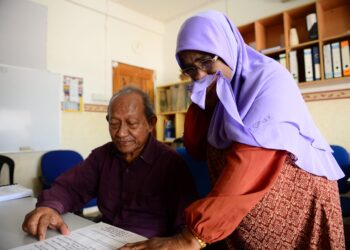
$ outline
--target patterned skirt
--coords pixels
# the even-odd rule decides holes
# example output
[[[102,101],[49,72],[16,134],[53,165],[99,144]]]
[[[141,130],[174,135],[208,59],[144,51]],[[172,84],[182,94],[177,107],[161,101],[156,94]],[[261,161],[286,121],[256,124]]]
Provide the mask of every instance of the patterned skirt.
[[[337,182],[328,180],[323,177],[313,175],[297,167],[289,156],[280,174],[273,187],[264,197],[244,218],[237,229],[228,237],[223,241],[215,243],[208,248],[212,249],[304,249],[345,249],[344,231]],[[208,151],[217,155],[214,157],[209,157],[209,159],[217,159],[209,163],[210,168],[213,179],[216,179],[224,163],[216,153],[211,150]]]

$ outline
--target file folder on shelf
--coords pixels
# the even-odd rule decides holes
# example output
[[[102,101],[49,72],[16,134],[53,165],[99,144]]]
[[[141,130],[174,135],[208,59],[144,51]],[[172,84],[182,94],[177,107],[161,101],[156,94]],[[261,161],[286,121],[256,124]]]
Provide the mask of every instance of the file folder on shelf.
[[[342,66],[342,70],[343,76],[350,76],[350,58],[349,41],[347,40],[345,40],[340,42],[341,46],[341,52]]]
[[[304,51],[304,59],[305,77],[305,81],[312,81],[314,80],[313,76],[313,72],[312,55],[311,48],[306,48],[302,51]]]
[[[340,50],[340,46],[339,42],[333,42],[335,43],[331,43],[332,58],[333,70],[334,77],[341,77],[342,75],[341,57]]]
[[[286,54],[285,53],[281,53],[280,55],[279,53],[279,60],[278,60],[280,64],[284,66],[285,67],[287,67],[286,62]]]
[[[312,60],[313,66],[314,80],[320,80],[321,78],[320,62],[319,51],[319,47],[317,46],[313,46],[312,49]]]
[[[290,51],[289,53],[290,67],[290,71],[293,77],[293,78],[296,82],[297,83],[299,82],[298,77],[299,79],[298,70],[298,66],[297,53],[294,49],[294,51]]]
[[[323,46],[324,62],[325,79],[329,79],[333,78],[333,72],[332,59],[331,48],[330,44],[327,44]]]

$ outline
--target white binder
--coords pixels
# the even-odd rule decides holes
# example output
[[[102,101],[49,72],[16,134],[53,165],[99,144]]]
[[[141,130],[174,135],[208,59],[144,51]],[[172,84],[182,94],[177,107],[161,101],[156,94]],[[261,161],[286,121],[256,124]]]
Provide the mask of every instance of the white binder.
[[[339,42],[333,42],[332,44],[331,42],[332,59],[333,71],[334,77],[340,77],[342,76],[342,72],[341,59],[340,46]]]
[[[290,71],[293,77],[297,84],[299,81],[298,66],[297,55],[297,51],[294,50],[289,52],[290,67]]]
[[[279,53],[279,63],[285,67],[287,67],[286,62],[286,54],[285,53],[281,53],[280,55]]]
[[[311,48],[306,48],[303,50],[304,54],[304,61],[305,77],[305,81],[313,81],[313,70],[312,57],[312,53]]]
[[[327,44],[323,46],[324,58],[324,65],[325,75],[325,79],[329,79],[333,78],[333,72],[332,59],[331,48],[330,44]]]

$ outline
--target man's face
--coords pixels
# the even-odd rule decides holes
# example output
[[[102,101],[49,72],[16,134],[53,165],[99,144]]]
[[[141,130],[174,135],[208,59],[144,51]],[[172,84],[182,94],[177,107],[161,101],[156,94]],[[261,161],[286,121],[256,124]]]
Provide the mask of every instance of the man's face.
[[[151,131],[153,130],[154,124],[149,124],[145,116],[142,98],[138,93],[129,93],[128,94],[124,94],[115,99],[112,104],[109,120],[109,131],[113,142],[117,149],[124,157],[127,162],[131,162],[133,160],[139,155],[145,144]]]

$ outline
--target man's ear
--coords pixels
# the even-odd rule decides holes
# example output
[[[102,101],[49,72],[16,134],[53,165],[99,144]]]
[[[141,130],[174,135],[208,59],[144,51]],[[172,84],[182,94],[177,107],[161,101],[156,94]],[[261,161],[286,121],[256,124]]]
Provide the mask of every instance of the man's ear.
[[[156,116],[152,116],[149,120],[149,125],[154,128],[156,125],[157,121],[157,117]]]

